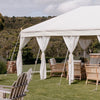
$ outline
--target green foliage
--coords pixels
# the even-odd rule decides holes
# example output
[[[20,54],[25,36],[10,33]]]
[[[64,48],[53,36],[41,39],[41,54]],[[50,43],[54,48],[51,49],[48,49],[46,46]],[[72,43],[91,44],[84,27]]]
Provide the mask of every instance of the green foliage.
[[[30,64],[34,63],[33,57],[33,53],[32,53],[30,48],[26,47],[23,49],[23,60],[24,64]]]
[[[0,14],[0,31],[3,30],[4,26],[4,19],[1,13]]]
[[[18,17],[12,16],[14,17],[9,17],[5,16],[4,18],[5,22],[5,29],[18,29],[23,28],[23,29],[28,27],[39,23],[48,19],[53,18],[51,17]]]
[[[4,60],[0,59],[0,74],[5,74],[7,72],[7,68],[6,63]]]
[[[86,63],[88,62],[88,59],[83,57],[80,57],[81,62]]]
[[[95,53],[100,52],[99,49],[100,51],[100,44],[98,40],[97,39],[93,39],[95,40],[92,40],[92,42],[89,47],[89,49],[91,53]]]
[[[12,16],[14,17],[9,17],[5,16],[3,21],[5,25],[4,29],[1,31],[0,32],[0,55],[7,59],[10,59],[13,51],[14,49],[15,43],[16,45],[17,38],[21,30],[20,31],[21,27],[23,29],[39,23],[46,20],[53,18],[55,16],[41,17],[18,17]],[[66,46],[62,37],[51,37],[50,41],[47,48],[45,52],[47,58],[48,57],[53,58],[51,57],[57,58],[62,57],[60,58],[65,58],[67,50]],[[39,48],[38,44],[35,37],[34,38],[33,37],[29,43],[28,44],[26,49],[26,46],[23,50],[23,57],[24,59],[23,61],[26,65],[28,62],[33,63],[35,62],[35,57],[36,59]],[[91,49],[91,52],[100,52],[100,44],[97,39],[93,39],[92,42],[89,47],[86,51],[89,55],[90,51],[89,49]],[[83,51],[80,46],[79,44],[78,44],[74,52],[73,52],[75,60],[76,59],[78,59],[83,56]],[[19,49],[19,42],[16,49],[16,50],[14,54],[14,56],[13,60],[16,60],[18,51]],[[40,53],[40,55],[39,58],[41,55]]]
[[[33,58],[30,52],[25,52],[27,53],[23,54],[23,62],[24,66],[26,64],[35,64],[36,58]],[[64,62],[65,58],[63,57],[55,57],[57,63],[59,63]],[[37,63],[38,64],[42,63],[41,62],[41,58],[39,56]],[[52,58],[53,57],[46,57],[46,61],[48,64],[48,60]]]

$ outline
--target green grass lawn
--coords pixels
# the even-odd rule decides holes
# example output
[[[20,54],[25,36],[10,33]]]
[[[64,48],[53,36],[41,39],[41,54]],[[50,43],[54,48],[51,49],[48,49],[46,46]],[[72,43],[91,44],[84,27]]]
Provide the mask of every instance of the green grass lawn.
[[[68,82],[66,79],[67,78],[62,78],[61,85],[59,85],[60,79],[60,77],[52,77],[50,78],[49,72],[48,74],[48,78],[45,80],[40,80],[40,78],[39,74],[34,74],[28,88],[29,90],[29,91],[25,97],[24,96],[24,100],[100,100],[100,86],[99,86],[97,91],[94,91],[96,85],[92,84],[85,85],[85,81],[84,80],[82,81],[78,81],[74,80],[76,81],[71,85],[69,87]],[[3,85],[11,85],[17,78],[16,74],[9,74],[7,75],[0,75],[0,84]],[[24,71],[27,71],[29,67],[34,67],[34,65],[24,65]],[[37,70],[39,69],[39,65],[38,64]]]

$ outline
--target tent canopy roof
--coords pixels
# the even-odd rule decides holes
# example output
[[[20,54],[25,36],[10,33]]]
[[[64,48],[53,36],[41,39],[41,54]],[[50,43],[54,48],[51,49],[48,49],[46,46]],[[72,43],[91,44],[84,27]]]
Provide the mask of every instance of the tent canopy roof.
[[[42,36],[63,36],[67,35],[71,36],[76,35],[81,36],[100,35],[100,12],[99,14],[100,10],[100,6],[83,6],[66,13],[51,19],[43,22],[39,24],[32,26],[21,31],[21,37],[25,37]]]

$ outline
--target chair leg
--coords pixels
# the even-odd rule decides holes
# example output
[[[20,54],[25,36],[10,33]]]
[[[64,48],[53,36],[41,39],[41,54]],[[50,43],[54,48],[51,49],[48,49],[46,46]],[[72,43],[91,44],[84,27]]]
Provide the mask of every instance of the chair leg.
[[[66,77],[65,72],[63,72],[63,76]]]
[[[6,93],[3,93],[3,98],[6,98]]]
[[[66,80],[68,80],[68,76],[67,74]]]
[[[86,84],[88,84],[88,79],[86,79]]]
[[[0,98],[7,98],[6,97],[6,93],[4,93],[0,92]],[[0,100],[1,100],[2,99],[0,99]]]
[[[97,79],[96,84],[96,89],[97,91],[98,83],[99,81]]]
[[[52,77],[52,72],[50,72],[50,77]]]
[[[80,81],[81,79],[81,74],[80,76]]]
[[[97,79],[96,84],[98,87],[98,81]]]

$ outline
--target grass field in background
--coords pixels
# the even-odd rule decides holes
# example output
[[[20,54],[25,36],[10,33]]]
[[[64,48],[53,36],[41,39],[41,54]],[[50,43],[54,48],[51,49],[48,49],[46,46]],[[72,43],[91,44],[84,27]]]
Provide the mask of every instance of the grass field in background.
[[[32,68],[34,72],[35,71],[39,71],[40,69],[40,64],[36,64],[38,65],[23,65],[23,72],[28,71],[29,68]],[[47,70],[50,70],[50,67],[48,63],[46,65]]]
[[[94,90],[96,86],[95,84],[91,84],[85,85],[85,80],[81,81],[79,81],[75,80],[73,84],[69,86],[67,81],[66,78],[62,78],[61,85],[59,85],[60,79],[60,77],[51,77],[51,79],[49,73],[46,80],[40,80],[40,78],[39,74],[34,74],[32,77],[32,81],[30,83],[28,88],[29,92],[27,94],[24,98],[24,100],[100,100],[100,86],[99,86],[97,91],[94,91]],[[12,85],[12,84],[17,78],[16,74],[9,74],[7,75],[0,75],[0,85]],[[35,68],[34,67],[34,65],[24,65],[23,68],[24,71],[26,71],[31,67]],[[39,70],[39,65],[37,65],[37,70]],[[49,66],[48,67],[49,69]]]

